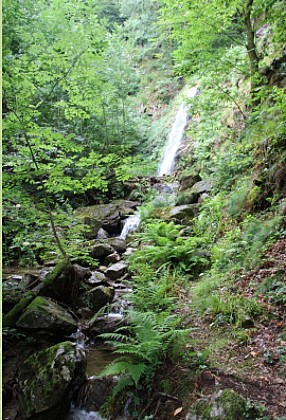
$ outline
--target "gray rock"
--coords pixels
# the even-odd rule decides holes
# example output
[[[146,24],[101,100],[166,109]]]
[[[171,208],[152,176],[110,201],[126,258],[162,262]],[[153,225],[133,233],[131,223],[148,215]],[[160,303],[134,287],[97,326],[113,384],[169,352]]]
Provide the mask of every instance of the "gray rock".
[[[105,283],[107,280],[106,276],[101,272],[97,271],[93,271],[90,277],[84,280],[86,284],[90,285],[94,285],[98,284]]]
[[[90,249],[89,254],[92,258],[97,259],[103,259],[109,255],[113,253],[114,253],[114,249],[109,243],[100,241],[102,242],[96,242]]]
[[[118,200],[111,203],[105,204],[96,205],[85,207],[81,207],[75,210],[74,214],[78,221],[83,223],[88,226],[89,231],[85,234],[89,238],[96,238],[99,231],[102,227],[109,234],[113,234],[120,230],[120,220],[121,216],[125,217],[133,212],[136,207],[137,207],[138,203],[130,201],[122,200]]]
[[[107,265],[117,263],[121,259],[120,255],[116,252],[113,252],[115,253],[109,255],[105,258],[104,263]]]
[[[78,406],[84,406],[89,413],[90,411],[95,412],[99,411],[101,406],[106,403],[111,394],[112,389],[116,383],[114,379],[108,378],[88,378],[86,382],[80,388],[76,398],[75,404]]]
[[[203,194],[201,193],[206,193],[210,191],[211,191],[212,187],[212,181],[210,180],[205,180],[198,182],[194,184],[191,190],[191,192],[196,193]]]
[[[96,236],[96,239],[105,239],[109,238],[109,234],[102,228],[100,228]]]
[[[51,418],[55,419],[61,417],[61,415],[68,411],[70,399],[75,390],[83,383],[85,375],[86,361],[82,353],[79,352],[71,342],[66,341],[44,350],[38,352],[29,357],[20,368],[18,381],[19,385],[19,397],[21,418],[26,419],[33,418],[46,419]]]
[[[108,242],[114,249],[114,250],[118,252],[118,253],[122,253],[126,251],[127,247],[126,243],[124,239],[117,237],[113,237],[115,238],[110,238],[107,240],[105,241]]]
[[[95,287],[83,293],[79,298],[79,307],[88,308],[95,312],[99,310],[107,304],[112,302],[115,293],[113,288],[101,285],[96,287]]]
[[[114,264],[107,268],[105,272],[106,276],[112,280],[114,280],[118,279],[123,276],[127,269],[127,266],[125,262],[124,261],[120,261],[120,262]]]
[[[170,210],[169,215],[170,219],[174,220],[187,222],[198,214],[199,208],[197,204],[187,204],[183,205],[174,207]]]
[[[197,174],[198,175],[192,175],[194,176],[189,175],[185,176],[182,176],[180,180],[180,191],[182,191],[190,188],[196,183],[200,181],[201,181],[201,177]]]
[[[65,334],[71,333],[77,330],[77,322],[73,318],[67,311],[67,310],[51,299],[46,297],[42,297],[38,296],[29,304],[23,313],[20,317],[16,325],[22,328],[34,330],[38,330],[61,331],[67,333]]]

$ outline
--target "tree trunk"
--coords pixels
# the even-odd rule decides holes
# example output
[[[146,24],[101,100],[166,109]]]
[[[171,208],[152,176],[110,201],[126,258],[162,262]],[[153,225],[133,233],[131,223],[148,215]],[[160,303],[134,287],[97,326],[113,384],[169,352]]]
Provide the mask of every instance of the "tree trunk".
[[[251,93],[253,97],[255,88],[260,87],[259,72],[259,58],[256,50],[255,39],[255,35],[251,20],[251,12],[254,0],[247,0],[246,4],[243,11],[244,17],[243,21],[246,35],[246,44],[247,52],[249,60],[251,77]]]

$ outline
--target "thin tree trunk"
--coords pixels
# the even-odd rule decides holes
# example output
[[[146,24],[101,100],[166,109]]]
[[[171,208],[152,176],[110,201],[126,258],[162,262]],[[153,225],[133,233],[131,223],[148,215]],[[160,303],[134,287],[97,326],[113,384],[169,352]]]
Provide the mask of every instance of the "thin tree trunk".
[[[255,33],[252,25],[251,18],[251,12],[254,0],[247,0],[246,4],[243,10],[244,18],[243,22],[246,35],[246,44],[247,52],[249,60],[251,77],[251,89],[252,95],[255,88],[260,85],[259,78],[259,59],[256,48],[255,41]]]

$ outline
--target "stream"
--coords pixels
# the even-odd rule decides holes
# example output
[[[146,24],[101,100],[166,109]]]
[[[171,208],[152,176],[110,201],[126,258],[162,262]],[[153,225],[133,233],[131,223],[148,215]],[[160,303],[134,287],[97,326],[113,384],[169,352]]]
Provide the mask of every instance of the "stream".
[[[178,110],[168,138],[167,144],[165,148],[164,155],[158,171],[158,176],[163,176],[171,174],[173,169],[178,151],[184,139],[184,134],[189,118],[188,111],[189,107],[183,104],[181,104]],[[116,357],[109,348],[102,344],[96,345],[89,347],[87,361],[87,374],[89,378],[99,375],[104,368],[116,358]],[[68,420],[103,420],[97,412],[92,411],[88,412],[83,409],[72,408],[67,419]],[[125,239],[128,234],[136,230],[140,223],[140,214],[135,214],[126,219],[124,226],[120,235],[120,238]],[[194,98],[198,93],[197,87],[191,87],[186,93],[186,98]],[[169,190],[173,190],[172,185]]]

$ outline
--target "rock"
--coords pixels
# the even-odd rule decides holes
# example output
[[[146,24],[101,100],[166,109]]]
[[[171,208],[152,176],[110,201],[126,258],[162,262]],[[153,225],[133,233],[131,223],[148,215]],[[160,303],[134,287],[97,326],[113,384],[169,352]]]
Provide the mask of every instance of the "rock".
[[[126,251],[127,247],[126,243],[124,239],[118,237],[114,237],[107,240],[105,241],[108,242],[113,248],[113,249],[119,253],[122,253]]]
[[[90,249],[90,250],[89,254],[92,258],[101,260],[113,253],[114,253],[114,249],[109,243],[105,242],[97,242],[99,243],[95,243]]]
[[[212,181],[210,180],[204,180],[199,182],[198,182],[193,185],[191,191],[194,193],[203,194],[201,193],[206,193],[210,191],[211,191],[212,187]]]
[[[88,378],[84,384],[82,385],[77,394],[75,402],[75,406],[84,407],[88,411],[99,411],[101,406],[106,403],[116,382],[112,379],[108,378]]]
[[[77,330],[77,323],[64,307],[61,306],[50,298],[38,296],[28,305],[24,312],[20,317],[17,323],[17,327],[33,330],[39,330],[60,331],[63,333],[68,334],[73,332]]]
[[[133,212],[133,209],[137,208],[138,203],[130,201],[122,200],[118,200],[111,203],[105,204],[96,205],[85,207],[81,207],[75,210],[74,214],[77,219],[87,225],[89,229],[86,233],[86,238],[96,238],[100,228],[103,228],[107,233],[111,235],[120,233],[120,220],[121,216],[125,217]]]
[[[171,220],[187,222],[198,214],[199,208],[197,204],[184,204],[186,205],[176,206],[172,208],[171,209],[169,213],[169,217]]]
[[[116,252],[112,253],[114,254],[111,254],[105,258],[104,263],[107,265],[117,263],[121,259],[120,255]]]
[[[128,247],[124,253],[123,254],[124,257],[128,257],[129,256],[134,252],[134,248],[132,247]]]
[[[109,238],[109,234],[102,228],[101,227],[98,231],[97,236],[96,234],[96,239],[105,239]]]
[[[102,317],[93,317],[89,322],[88,331],[88,335],[92,337],[96,337],[100,334],[104,333],[108,333],[116,331],[119,327],[126,325],[126,319],[124,319],[122,315],[118,314],[110,314],[110,315]]]
[[[49,297],[67,305],[72,307],[76,306],[77,301],[79,292],[80,282],[84,276],[88,275],[88,271],[76,264],[74,266],[68,259],[59,261],[52,271],[44,278],[42,286],[40,289],[39,295]]]
[[[192,190],[184,190],[184,191],[179,193],[176,200],[176,205],[194,204],[197,203],[200,197],[200,195],[201,194],[192,192]]]
[[[43,419],[56,419],[69,410],[70,400],[75,390],[83,383],[85,375],[86,361],[82,353],[79,352],[71,342],[66,341],[44,350],[39,351],[28,358],[20,368],[18,381],[19,385],[19,398],[21,418],[26,419],[32,418]]]
[[[199,400],[192,405],[189,414],[185,418],[185,420],[209,420],[213,419],[228,420],[240,420],[245,418],[250,419],[256,419],[257,413],[254,413],[254,409],[249,409],[247,405],[247,401],[240,395],[231,389],[223,389],[208,397]]]
[[[73,267],[79,279],[85,280],[91,277],[92,273],[89,268],[83,267],[77,264],[73,264]]]
[[[26,292],[17,304],[7,313],[2,317],[2,326],[5,327],[11,327],[15,326],[21,314],[34,298],[34,295],[30,292]]]
[[[102,285],[93,288],[83,293],[79,298],[79,306],[84,308],[88,308],[95,312],[99,310],[107,304],[112,302],[115,293],[113,288],[107,287]]]
[[[105,272],[106,276],[112,280],[114,280],[118,279],[123,276],[127,269],[127,266],[125,262],[121,261],[119,262],[114,264],[107,268]]]
[[[180,180],[180,191],[182,191],[190,188],[196,183],[200,181],[201,181],[201,177],[197,174],[198,175],[188,176],[182,176]]]
[[[97,284],[105,283],[107,280],[106,276],[101,272],[97,271],[93,271],[90,277],[84,280],[86,284],[90,285],[94,285],[93,286]]]

